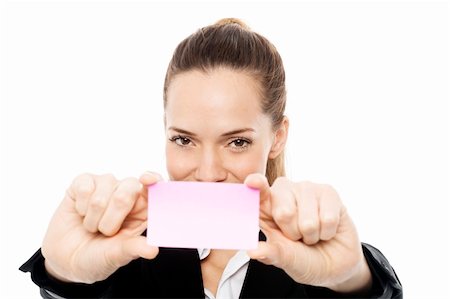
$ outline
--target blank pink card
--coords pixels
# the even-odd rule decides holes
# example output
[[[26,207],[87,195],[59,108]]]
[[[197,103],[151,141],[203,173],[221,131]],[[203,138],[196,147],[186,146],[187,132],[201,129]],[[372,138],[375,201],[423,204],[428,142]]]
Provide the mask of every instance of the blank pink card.
[[[253,249],[257,248],[259,229],[259,190],[250,188],[243,184],[174,181],[172,182],[159,182],[148,187],[148,221],[147,240],[150,245],[161,247],[194,248],[227,249]]]

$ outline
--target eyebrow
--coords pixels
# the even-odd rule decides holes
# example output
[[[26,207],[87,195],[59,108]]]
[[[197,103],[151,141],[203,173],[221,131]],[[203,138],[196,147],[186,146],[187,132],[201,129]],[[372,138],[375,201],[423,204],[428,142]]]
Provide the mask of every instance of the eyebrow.
[[[238,129],[227,132],[221,135],[221,137],[225,137],[237,134],[239,134],[247,132],[254,132],[256,131],[252,128],[241,128],[243,129]],[[168,128],[168,130],[172,130],[182,134],[188,135],[193,137],[197,137],[197,134],[194,133],[183,129],[171,126],[171,127]]]

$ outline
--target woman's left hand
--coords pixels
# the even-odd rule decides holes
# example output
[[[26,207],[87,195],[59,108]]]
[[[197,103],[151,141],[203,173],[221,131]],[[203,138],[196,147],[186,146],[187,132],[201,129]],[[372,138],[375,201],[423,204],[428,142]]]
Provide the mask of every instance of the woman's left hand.
[[[266,264],[273,265],[284,270],[295,281],[304,284],[325,287],[341,293],[364,293],[370,289],[372,282],[371,274],[363,254],[361,244],[358,237],[356,229],[337,193],[331,186],[306,182],[293,182],[283,177],[276,180],[270,188],[265,176],[258,174],[250,174],[245,181],[246,185],[260,190],[260,227],[268,240],[259,243],[257,250],[247,251],[250,257]]]

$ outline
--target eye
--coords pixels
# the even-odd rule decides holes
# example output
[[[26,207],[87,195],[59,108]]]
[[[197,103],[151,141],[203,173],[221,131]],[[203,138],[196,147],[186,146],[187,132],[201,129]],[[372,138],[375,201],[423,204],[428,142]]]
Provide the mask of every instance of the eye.
[[[237,139],[233,141],[232,140],[232,144],[236,147],[242,147],[246,145],[246,141],[242,139]]]
[[[229,143],[229,146],[234,149],[241,150],[243,150],[247,148],[251,143],[250,141],[242,138],[237,138],[233,140]]]
[[[170,141],[175,142],[177,145],[182,146],[186,146],[190,144],[191,142],[192,141],[188,138],[183,136],[175,136],[171,138],[170,137]]]

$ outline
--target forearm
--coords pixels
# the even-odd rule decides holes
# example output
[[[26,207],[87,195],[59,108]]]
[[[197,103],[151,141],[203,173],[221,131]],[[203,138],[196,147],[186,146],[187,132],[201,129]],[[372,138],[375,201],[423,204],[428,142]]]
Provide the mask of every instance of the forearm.
[[[360,289],[360,293],[358,294],[356,289],[352,293],[338,292],[329,288],[309,286],[305,286],[308,297],[313,298],[368,298],[399,299],[403,298],[403,292],[402,287],[393,269],[390,265],[388,261],[379,250],[372,246],[364,243],[362,245],[365,260],[371,275],[371,280],[370,287]],[[356,277],[354,282],[359,281]],[[364,272],[361,276],[365,276]]]
[[[27,262],[20,267],[20,270],[24,272],[30,272],[33,282],[42,289],[50,292],[45,292],[41,291],[41,296],[44,298],[59,298],[54,295],[64,298],[83,298],[87,297],[92,298],[100,298],[108,289],[111,283],[110,279],[92,284],[88,284],[64,282],[56,278],[48,272],[45,266],[45,259],[39,249]]]

